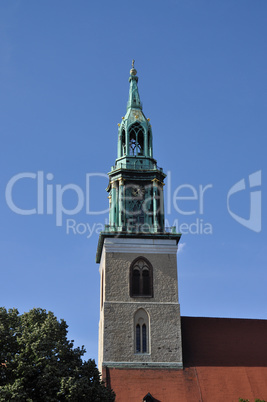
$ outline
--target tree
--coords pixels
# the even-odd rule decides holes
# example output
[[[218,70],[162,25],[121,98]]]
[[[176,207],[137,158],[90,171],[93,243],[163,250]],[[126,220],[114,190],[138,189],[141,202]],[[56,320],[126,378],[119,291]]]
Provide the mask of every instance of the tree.
[[[0,308],[0,401],[33,402],[54,402],[62,401],[81,402],[85,401],[96,402],[111,402],[115,400],[115,394],[105,386],[100,379],[100,375],[95,364],[94,360],[83,361],[82,357],[85,352],[85,348],[73,348],[73,341],[67,340],[67,325],[64,320],[58,321],[52,312],[41,309],[33,309],[26,313],[19,315],[18,309],[10,309]]]
[[[239,402],[249,402],[249,400],[247,399],[239,398]],[[266,402],[264,400],[256,399],[255,398],[255,402]]]

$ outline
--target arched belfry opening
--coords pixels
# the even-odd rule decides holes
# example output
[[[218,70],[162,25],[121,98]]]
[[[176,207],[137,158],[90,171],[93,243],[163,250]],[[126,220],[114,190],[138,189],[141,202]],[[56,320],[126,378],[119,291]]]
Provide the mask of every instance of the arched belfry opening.
[[[126,130],[122,129],[121,140],[121,155],[124,156],[126,155],[126,144],[125,135],[125,131]]]
[[[151,129],[149,126],[148,133],[148,153],[149,157],[153,158],[151,157],[153,157],[153,153],[152,138],[152,134]]]
[[[143,155],[144,153],[144,136],[143,129],[141,130],[139,130],[137,137],[138,151],[138,155]]]
[[[140,123],[136,122],[137,123],[132,124],[129,129],[129,136],[130,152],[130,156],[139,156],[144,154],[144,130]]]

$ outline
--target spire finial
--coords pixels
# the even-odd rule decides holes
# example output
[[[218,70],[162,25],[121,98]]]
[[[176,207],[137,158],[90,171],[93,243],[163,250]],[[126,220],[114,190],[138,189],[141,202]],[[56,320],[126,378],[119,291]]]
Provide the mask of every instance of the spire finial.
[[[132,63],[132,69],[130,70],[130,74],[133,76],[135,76],[137,73],[136,69],[134,67],[135,60],[133,58]]]

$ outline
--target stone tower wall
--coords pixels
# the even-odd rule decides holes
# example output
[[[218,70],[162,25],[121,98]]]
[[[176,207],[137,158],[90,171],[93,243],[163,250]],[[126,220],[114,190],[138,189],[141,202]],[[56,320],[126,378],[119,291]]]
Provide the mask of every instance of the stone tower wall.
[[[176,241],[167,239],[146,239],[110,238],[105,240],[100,267],[100,273],[103,280],[101,301],[99,349],[99,369],[103,365],[128,367],[139,367],[145,365],[151,367],[182,367],[182,359],[180,317],[180,308],[178,300],[177,261],[176,257],[177,249]],[[153,267],[153,297],[130,297],[130,266],[133,260],[138,257],[145,257]],[[148,353],[135,353],[135,344],[134,335],[135,331],[134,318],[135,313],[141,307],[147,312],[149,319],[149,342]]]

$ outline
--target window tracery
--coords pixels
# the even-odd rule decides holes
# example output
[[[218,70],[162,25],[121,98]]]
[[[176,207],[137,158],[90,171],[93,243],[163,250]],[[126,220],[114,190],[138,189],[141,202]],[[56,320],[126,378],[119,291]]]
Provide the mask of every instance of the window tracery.
[[[149,353],[149,317],[147,313],[144,309],[140,308],[142,309],[137,310],[134,317],[135,339],[135,343],[134,347],[135,353]]]
[[[143,257],[139,257],[131,263],[130,272],[130,297],[153,297],[153,289],[152,266],[147,259]]]
[[[141,123],[134,123],[130,128],[129,135],[129,139],[130,155],[133,156],[143,155],[144,151],[144,132],[143,127],[139,124]]]

